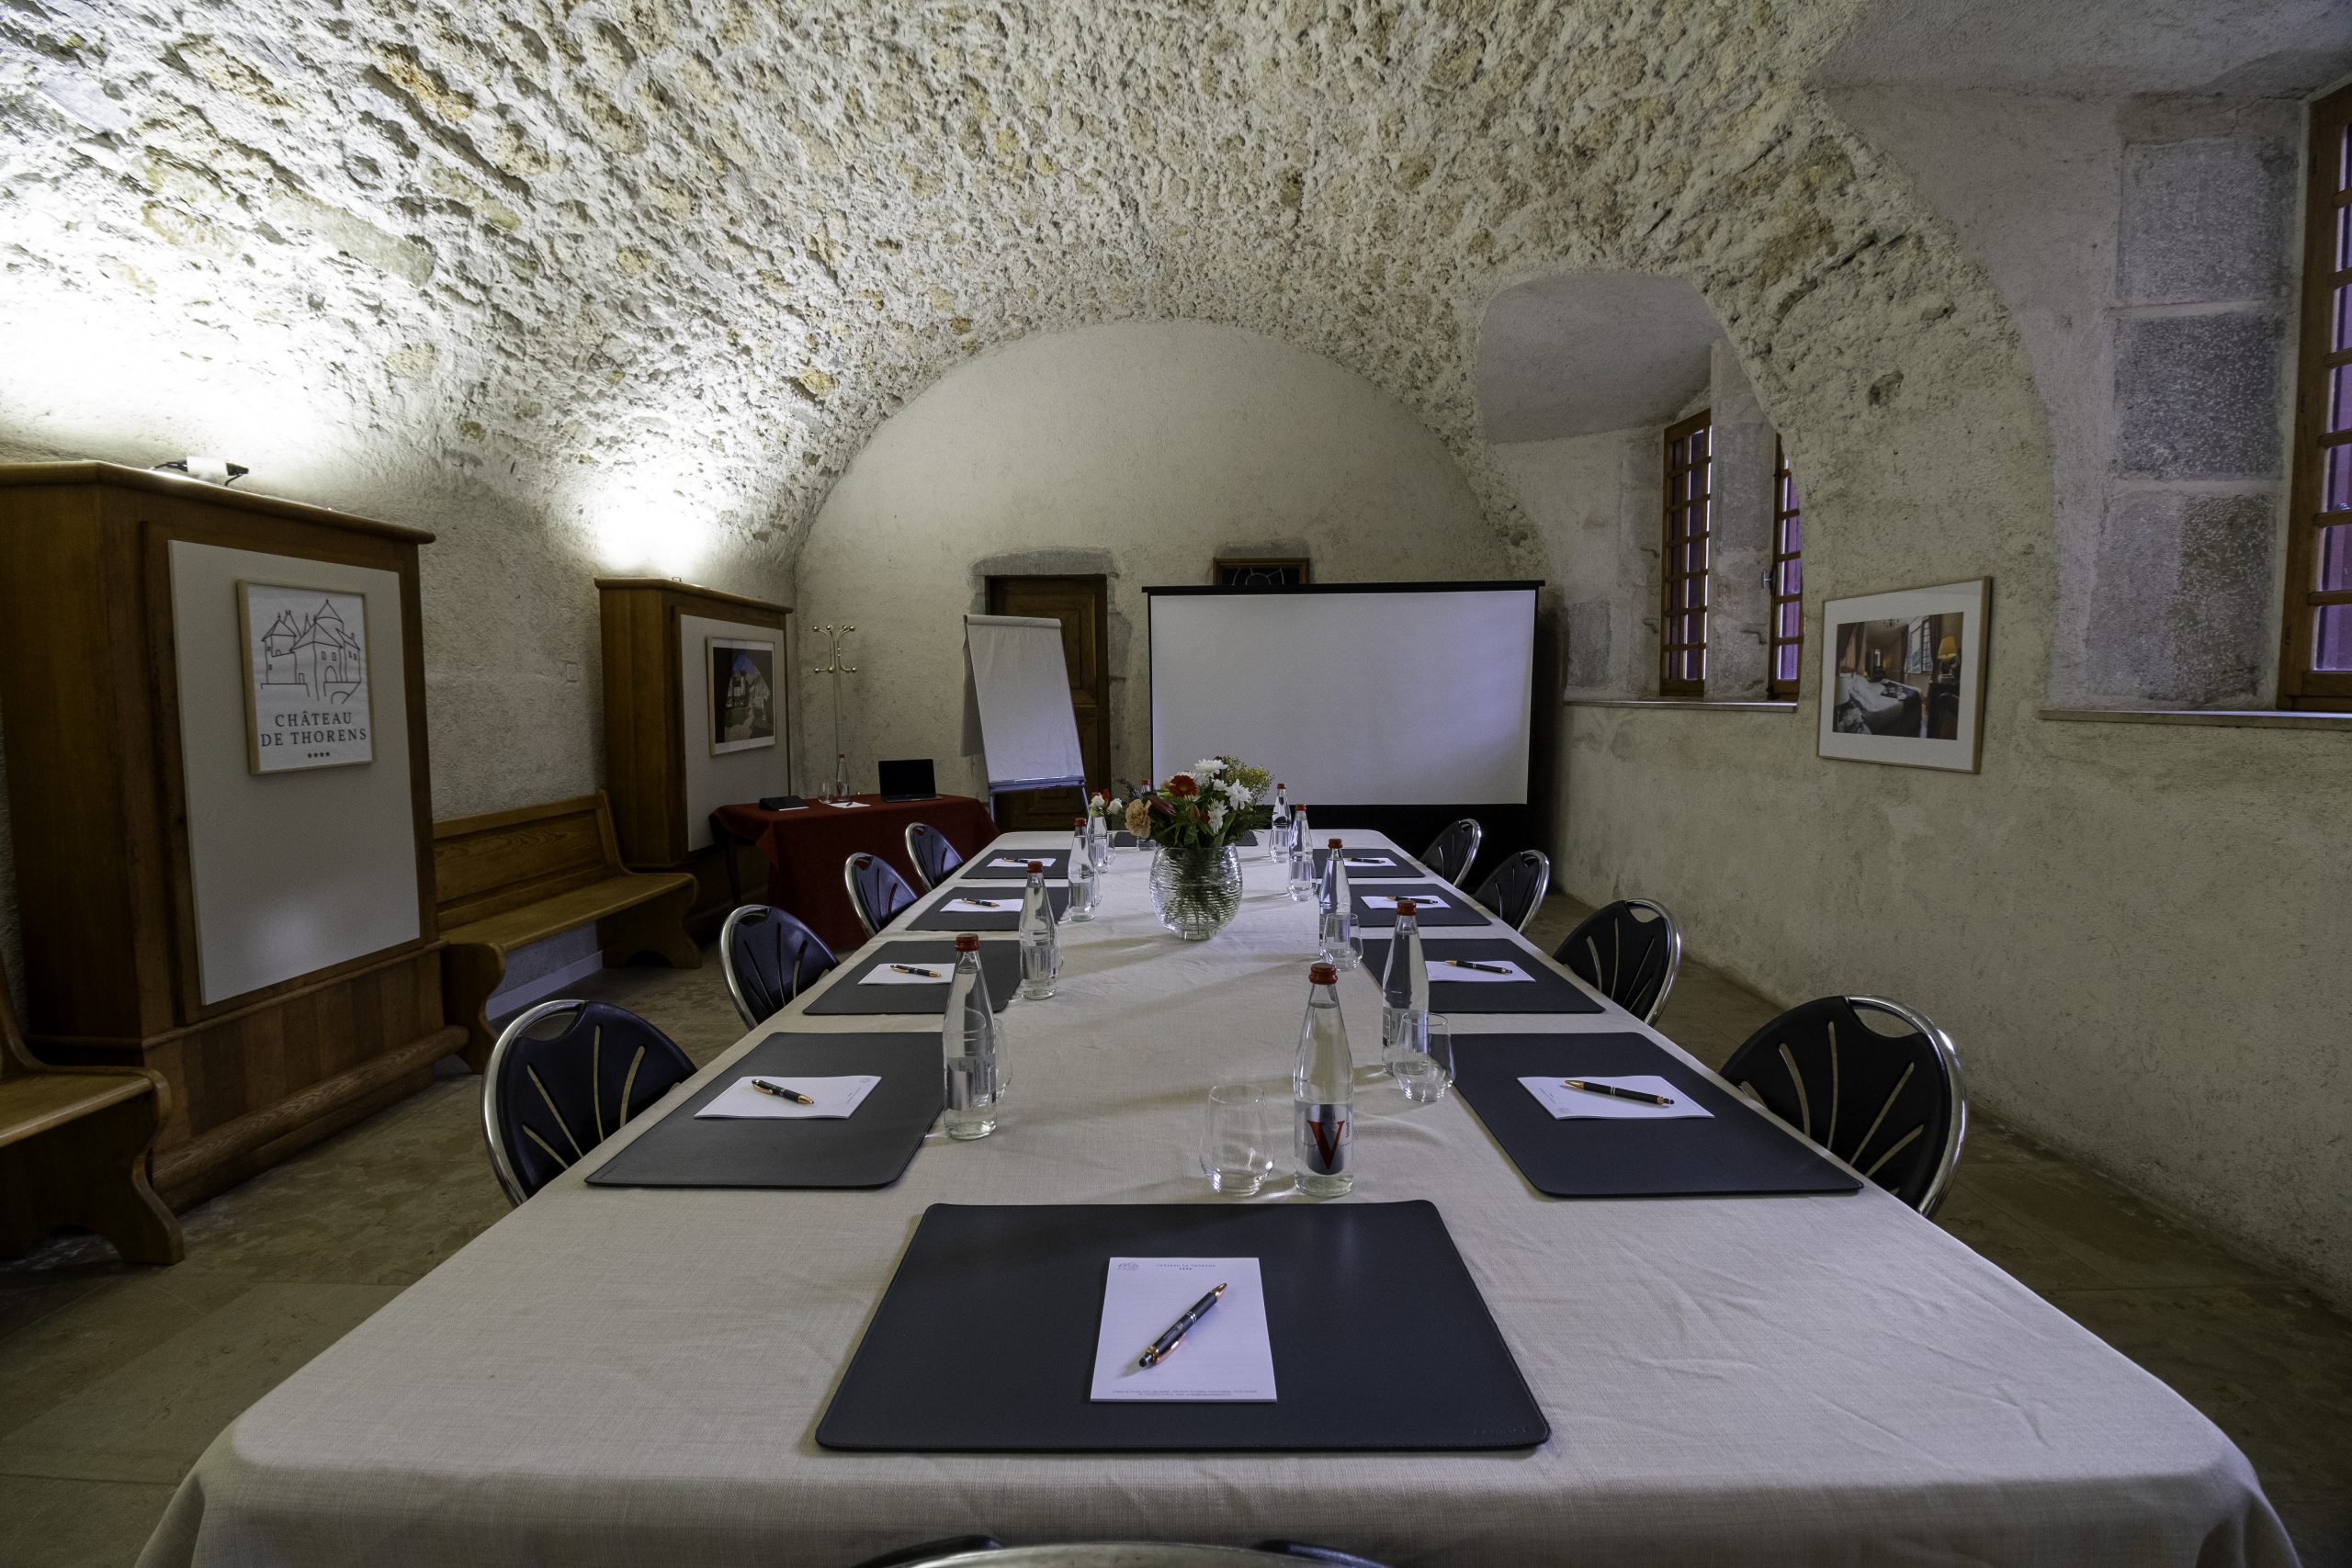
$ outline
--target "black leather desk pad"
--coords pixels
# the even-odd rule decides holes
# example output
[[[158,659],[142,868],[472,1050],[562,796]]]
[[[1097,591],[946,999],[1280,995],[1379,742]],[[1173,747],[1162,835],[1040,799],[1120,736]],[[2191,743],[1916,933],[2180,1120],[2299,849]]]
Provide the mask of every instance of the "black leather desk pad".
[[[1399,852],[1342,849],[1343,857],[1353,854],[1373,854],[1384,856],[1395,863],[1388,866],[1362,866],[1352,863],[1348,864],[1347,869],[1351,883],[1408,880],[1428,882],[1433,874],[1415,864]],[[1324,873],[1330,852],[1326,847],[1314,850],[1314,871],[1318,881]]]
[[[903,1452],[1329,1451],[1528,1449],[1547,1440],[1550,1429],[1433,1204],[1421,1201],[1374,1204],[933,1206],[925,1212],[815,1434],[826,1449]],[[1112,1256],[1257,1257],[1261,1261],[1278,1400],[1261,1404],[1094,1403],[1089,1397],[1107,1271]]]
[[[1430,975],[1430,1011],[1442,1015],[1495,1013],[1589,1014],[1605,1010],[1589,995],[1511,941],[1502,938],[1448,939],[1424,942],[1423,950]],[[1532,982],[1466,982],[1443,978],[1448,969],[1436,960],[1447,957],[1475,960],[1511,960],[1534,977]],[[1377,979],[1385,976],[1390,944],[1388,938],[1365,938],[1362,944],[1362,961],[1366,972]]]
[[[1358,930],[1386,929],[1394,926],[1394,910],[1372,908],[1363,902],[1367,893],[1385,897],[1412,897],[1418,893],[1430,897],[1444,897],[1443,906],[1420,905],[1416,917],[1421,929],[1442,926],[1490,926],[1492,919],[1464,892],[1424,878],[1413,885],[1382,882],[1369,886],[1358,886],[1353,872],[1350,872],[1351,890]]]
[[[1016,886],[1001,889],[953,891],[901,928],[910,931],[1015,932],[1018,928],[1018,909],[995,914],[948,910],[944,906],[956,897],[1019,898],[1022,889]],[[1066,915],[1070,895],[1068,884],[1049,886],[1045,889],[1057,922]]]
[[[936,1031],[918,1033],[779,1033],[771,1035],[585,1179],[588,1184],[613,1187],[726,1188],[878,1188],[899,1180],[941,1111],[944,1095],[941,1041]],[[695,1113],[744,1076],[831,1077],[872,1073],[881,1079],[849,1118],[696,1120]]]
[[[1545,1194],[1570,1199],[1853,1192],[1860,1184],[1747,1103],[1644,1037],[1623,1032],[1453,1035],[1457,1089],[1529,1182]],[[1710,1118],[1645,1121],[1556,1120],[1517,1080],[1520,1077],[1656,1074],[1713,1112]]]
[[[956,871],[952,876],[957,880],[995,880],[1025,881],[1027,862],[1033,860],[1043,863],[1045,878],[1050,880],[1067,880],[1069,849],[1033,852],[1003,849],[990,844]],[[1023,863],[1018,867],[996,867],[989,863],[1000,858],[1016,860]]]
[[[883,940],[862,948],[827,987],[803,1010],[809,1015],[869,1015],[905,1014],[940,1016],[944,1013],[950,985],[945,978],[935,984],[864,985],[857,983],[876,965],[894,962],[952,966],[956,956],[952,941]],[[1020,962],[1017,942],[983,942],[978,953],[993,1010],[1003,1011],[1020,983]]]

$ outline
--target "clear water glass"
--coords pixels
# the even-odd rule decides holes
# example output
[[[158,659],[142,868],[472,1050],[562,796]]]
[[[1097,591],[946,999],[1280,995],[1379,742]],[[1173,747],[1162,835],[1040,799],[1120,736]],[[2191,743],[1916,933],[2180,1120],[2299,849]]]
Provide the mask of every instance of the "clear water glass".
[[[1285,890],[1291,901],[1303,902],[1312,899],[1317,895],[1312,850],[1303,842],[1295,840],[1290,851],[1288,878]]]
[[[1257,1193],[1275,1168],[1276,1153],[1272,1134],[1269,1100],[1258,1086],[1244,1082],[1220,1082],[1209,1090],[1199,1161],[1212,1190],[1227,1196],[1245,1197]]]
[[[1453,1081],[1454,1058],[1449,1021],[1440,1015],[1405,1014],[1387,1032],[1392,1037],[1384,1041],[1384,1061],[1405,1099],[1417,1104],[1442,1100]]]

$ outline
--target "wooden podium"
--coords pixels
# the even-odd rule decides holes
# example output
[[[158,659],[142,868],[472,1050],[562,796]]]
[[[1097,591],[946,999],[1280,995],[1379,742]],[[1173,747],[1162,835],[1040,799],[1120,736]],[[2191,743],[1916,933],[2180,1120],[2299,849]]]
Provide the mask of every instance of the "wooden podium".
[[[433,1063],[463,1042],[442,1017],[441,946],[435,928],[418,551],[431,533],[161,474],[92,462],[0,467],[0,726],[5,731],[30,1047],[46,1062],[153,1068],[168,1083],[170,1109],[154,1148],[154,1186],[175,1207],[216,1192],[430,1081]],[[315,603],[317,609],[252,628],[254,609]],[[283,704],[318,704],[290,719]]]
[[[608,794],[623,861],[633,871],[684,871],[696,877],[698,893],[685,920],[695,941],[709,942],[736,903],[759,897],[766,869],[757,852],[741,843],[721,843],[707,821],[716,807],[790,792],[788,607],[667,579],[599,577]],[[769,644],[769,744],[719,739],[710,708],[711,662],[718,648],[741,643],[754,660],[761,643]]]

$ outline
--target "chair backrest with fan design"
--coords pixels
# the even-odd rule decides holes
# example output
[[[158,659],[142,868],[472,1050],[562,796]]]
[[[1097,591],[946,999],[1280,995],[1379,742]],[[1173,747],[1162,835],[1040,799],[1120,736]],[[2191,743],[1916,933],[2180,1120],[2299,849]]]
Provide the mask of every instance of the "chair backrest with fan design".
[[[1464,818],[1454,822],[1441,832],[1420,857],[1423,863],[1453,886],[1462,886],[1476,859],[1483,838],[1483,827],[1476,819]]]
[[[484,1076],[483,1113],[485,1136],[493,1172],[511,1202],[519,1205],[695,1070],[682,1050],[655,1026],[628,1010],[602,1003],[558,998],[529,1009],[505,1026],[492,1047]],[[542,1036],[531,1032],[548,1020],[571,1013],[557,1033]]]
[[[1949,1035],[1924,1016],[1897,1003],[1876,998],[1831,996],[1799,1005],[1757,1031],[1726,1062],[1722,1076],[1806,1136],[1925,1214],[1932,1214],[1948,1186],[1965,1134],[1966,1101],[1957,1050]],[[1894,1033],[1874,1027],[1866,1019],[1891,1020]]]
[[[1547,892],[1550,869],[1548,856],[1541,851],[1524,850],[1507,858],[1472,895],[1475,900],[1515,929],[1523,931]]]
[[[904,840],[909,861],[925,892],[933,889],[963,862],[963,858],[940,830],[926,823],[915,822],[905,828]]]
[[[868,937],[873,936],[916,899],[916,894],[888,863],[863,851],[846,857],[843,872],[844,883],[853,908]]]
[[[729,994],[746,1027],[755,1027],[783,1009],[803,990],[837,965],[837,957],[817,934],[788,911],[764,905],[745,905],[732,911],[722,928],[718,945]]]
[[[1618,900],[1596,911],[1567,935],[1553,956],[1613,1002],[1645,1023],[1654,1023],[1671,990],[1681,957],[1682,939],[1668,910],[1648,899]]]

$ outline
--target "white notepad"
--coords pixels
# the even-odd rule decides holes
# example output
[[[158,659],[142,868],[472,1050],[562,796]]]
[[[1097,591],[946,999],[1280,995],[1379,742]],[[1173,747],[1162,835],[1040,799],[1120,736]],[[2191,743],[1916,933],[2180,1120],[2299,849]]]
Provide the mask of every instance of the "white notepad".
[[[1019,912],[1023,902],[1021,897],[995,898],[959,897],[946,900],[943,907],[945,910],[972,913],[992,913]]]
[[[1050,871],[1054,863],[1051,854],[1041,854],[1035,857],[1010,858],[999,857],[991,860],[989,863],[989,869],[1002,869],[1025,870],[1031,859],[1035,859],[1042,868]]]
[[[860,801],[824,801],[820,804],[842,809],[863,808],[869,807],[872,803]]]
[[[1467,967],[1463,963],[1425,955],[1430,978],[1449,983],[1484,984],[1531,983],[1536,978],[1515,962],[1508,959],[1479,959],[1476,963],[1505,970],[1502,974]]]
[[[903,967],[919,973],[902,973],[887,963],[878,965],[862,976],[857,983],[863,985],[915,985],[942,983],[951,979],[954,966],[949,963],[909,964]]]
[[[759,1075],[767,1081],[811,1097],[817,1103],[807,1106],[753,1089],[751,1077],[739,1078],[695,1113],[696,1119],[838,1119],[849,1117],[880,1080],[870,1075],[817,1077]]]
[[[1364,866],[1377,867],[1382,866],[1394,866],[1397,863],[1393,858],[1384,855],[1351,853],[1343,851],[1342,855],[1343,863],[1351,867]]]
[[[1442,908],[1449,907],[1442,898],[1429,894],[1388,895],[1363,894],[1360,896],[1366,906],[1377,910],[1394,910],[1400,897],[1408,898],[1415,904],[1417,914],[1423,909]]]
[[[1258,1258],[1112,1258],[1108,1271],[1090,1398],[1094,1401],[1264,1403],[1275,1401],[1277,1393]],[[1175,1351],[1149,1370],[1139,1366],[1137,1358],[1199,1299],[1220,1282],[1228,1286],[1221,1300],[1190,1330]]]
[[[1519,1082],[1558,1119],[1655,1120],[1709,1118],[1713,1114],[1664,1077],[1643,1075],[1611,1077],[1575,1074],[1590,1082],[1671,1097],[1674,1104],[1658,1106],[1568,1089],[1560,1077],[1521,1077]]]

